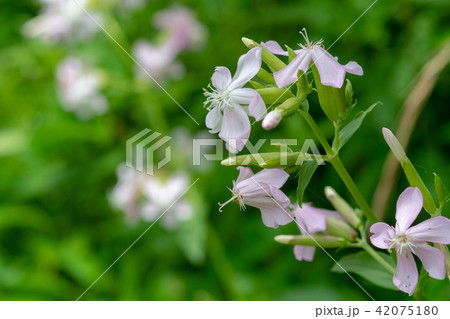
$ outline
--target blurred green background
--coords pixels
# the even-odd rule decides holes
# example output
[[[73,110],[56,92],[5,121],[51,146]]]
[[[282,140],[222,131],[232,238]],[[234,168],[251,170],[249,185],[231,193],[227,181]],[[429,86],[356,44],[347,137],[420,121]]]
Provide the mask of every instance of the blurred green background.
[[[39,14],[40,3],[30,0],[14,1],[0,0],[0,119],[0,300],[76,300],[150,224],[149,222],[128,223],[123,212],[112,207],[107,196],[117,182],[116,169],[125,159],[125,141],[146,127],[171,136],[176,128],[184,127],[191,136],[205,130],[202,88],[207,86],[215,66],[224,65],[234,72],[238,57],[247,51],[241,40],[242,35],[258,41],[276,40],[292,47],[301,40],[298,31],[306,26],[311,40],[323,38],[326,46],[334,42],[372,2],[368,0],[253,1],[243,0],[216,1],[204,0],[178,2],[194,11],[199,21],[207,27],[209,35],[203,48],[181,53],[177,59],[185,65],[186,75],[180,79],[167,81],[162,85],[201,125],[197,126],[163,91],[151,86],[136,87],[133,62],[101,31],[82,41],[52,43],[24,37],[20,29],[29,20]],[[263,226],[259,211],[251,207],[240,213],[238,205],[229,205],[219,214],[217,203],[227,200],[230,194],[226,188],[238,176],[234,167],[221,167],[218,161],[205,171],[194,169],[187,159],[167,168],[188,173],[191,182],[200,178],[186,196],[194,205],[195,217],[174,230],[167,230],[156,223],[80,300],[368,300],[367,296],[346,275],[330,272],[334,262],[319,250],[313,262],[297,262],[290,247],[279,245],[272,238],[279,234],[299,233],[294,224],[274,229]],[[330,52],[344,62],[355,60],[364,68],[364,77],[350,76],[360,111],[378,100],[384,103],[368,116],[363,126],[342,151],[342,159],[369,203],[379,180],[382,165],[388,152],[381,133],[381,127],[395,127],[403,103],[413,87],[414,79],[424,65],[435,55],[450,36],[450,0],[380,0],[336,42]],[[450,151],[449,97],[450,70],[447,66],[441,74],[412,135],[408,154],[428,185],[432,186],[435,171],[449,187],[450,169],[448,162]],[[106,82],[102,91],[109,102],[111,109],[106,113],[83,122],[62,108],[55,79],[55,68],[67,55],[83,58],[102,71]],[[151,23],[154,13],[172,6],[172,1],[148,1],[140,8],[124,13],[110,0],[99,6],[105,13],[104,27],[129,50],[134,41],[141,38],[154,39],[157,33]],[[330,184],[349,201],[349,195],[331,167],[320,167],[305,194],[306,200],[320,207],[330,207],[323,195],[323,188]],[[294,116],[272,132],[264,132],[259,125],[254,125],[251,138],[313,138],[301,117]],[[357,276],[356,278],[376,300],[409,300],[405,294],[377,287]],[[448,281],[429,280],[425,288],[426,299],[447,301],[450,297]],[[389,206],[387,221],[392,221],[396,198],[408,183],[402,175]],[[310,111],[331,139],[333,131],[324,116],[318,107]],[[295,199],[295,177],[283,189]],[[167,125],[155,119],[155,112],[162,111]],[[335,258],[345,255],[345,251],[329,252]]]

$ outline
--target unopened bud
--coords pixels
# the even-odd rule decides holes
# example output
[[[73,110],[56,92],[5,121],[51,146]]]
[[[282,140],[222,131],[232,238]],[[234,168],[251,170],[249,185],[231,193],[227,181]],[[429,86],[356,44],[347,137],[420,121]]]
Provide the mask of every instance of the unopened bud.
[[[276,127],[280,122],[282,118],[282,117],[281,113],[277,110],[275,110],[270,112],[265,116],[265,117],[262,122],[262,126],[265,130],[269,130]]]
[[[221,164],[225,166],[258,166],[264,168],[283,168],[287,166],[300,165],[297,163],[302,163],[308,160],[313,159],[319,161],[323,161],[323,159],[318,157],[319,155],[310,154],[299,152],[270,152],[268,153],[258,153],[245,155],[233,156],[222,161]]]
[[[333,206],[353,227],[358,228],[361,222],[360,218],[358,216],[353,209],[344,199],[340,197],[332,187],[327,186],[325,189],[325,195],[330,202]]]
[[[327,233],[334,236],[341,237],[349,241],[353,241],[358,237],[358,233],[350,226],[345,222],[341,220],[337,219],[333,217],[327,216],[326,221],[326,229]]]
[[[283,103],[283,102],[289,98],[295,97],[294,96],[290,90],[286,90],[282,88],[274,87],[265,87],[263,88],[258,88],[256,91],[259,93],[263,100],[266,105],[279,104]]]
[[[417,187],[421,192],[423,196],[423,204],[426,211],[432,216],[436,216],[439,212],[437,208],[433,198],[430,192],[417,171],[414,166],[408,158],[403,148],[400,143],[392,132],[388,128],[383,128],[382,130],[384,138],[389,147],[393,153],[395,157],[400,163],[409,183],[413,187]]]
[[[400,143],[395,136],[390,130],[386,128],[382,128],[382,132],[385,140],[391,150],[396,158],[400,163],[403,163],[408,160],[408,159],[404,150]]]
[[[351,83],[350,80],[346,79],[345,90],[345,97],[347,110],[350,111],[353,106],[353,99],[354,91]]]
[[[332,248],[345,247],[347,243],[345,239],[338,237],[326,235],[279,235],[274,238],[274,240],[280,243],[290,245],[296,245],[313,246],[325,248]]]
[[[249,49],[256,47],[261,47],[262,49],[262,61],[265,62],[272,72],[275,72],[280,70],[287,66],[287,65],[272,53],[253,40],[244,37],[243,36],[242,41]]]

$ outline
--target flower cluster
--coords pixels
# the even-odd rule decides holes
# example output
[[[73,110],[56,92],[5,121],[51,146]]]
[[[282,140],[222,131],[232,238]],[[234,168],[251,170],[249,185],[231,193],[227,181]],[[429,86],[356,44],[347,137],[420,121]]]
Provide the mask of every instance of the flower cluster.
[[[120,165],[117,170],[118,182],[111,192],[109,198],[113,206],[125,212],[126,216],[130,221],[135,222],[140,219],[147,221],[151,221],[160,220],[162,225],[167,229],[175,229],[180,222],[190,219],[193,214],[193,206],[187,201],[179,198],[189,185],[189,181],[186,175],[177,173],[170,176],[165,179],[157,176],[151,176],[124,165]]]
[[[353,61],[343,65],[323,48],[323,41],[311,42],[304,28],[301,34],[306,42],[297,50],[283,50],[276,41],[257,42],[243,37],[243,42],[250,50],[239,58],[236,73],[232,77],[230,70],[224,66],[216,67],[211,79],[212,84],[205,90],[207,114],[206,126],[226,142],[227,149],[233,154],[242,151],[251,133],[250,117],[262,122],[262,127],[267,130],[274,128],[284,119],[298,112],[302,115],[320,141],[327,155],[319,158],[317,164],[313,163],[311,154],[293,151],[286,146],[283,154],[272,152],[233,156],[222,161],[222,165],[255,165],[264,168],[256,174],[248,167],[238,166],[239,176],[233,183],[231,199],[220,205],[219,211],[230,202],[237,202],[241,209],[251,206],[260,210],[264,226],[275,228],[293,221],[298,225],[301,235],[280,235],[274,238],[280,243],[294,245],[294,254],[297,260],[312,261],[316,247],[327,248],[360,248],[394,275],[393,282],[397,288],[411,295],[417,287],[418,271],[413,255],[420,259],[424,268],[432,278],[443,279],[448,274],[449,254],[446,245],[450,244],[450,220],[438,215],[450,196],[445,197],[443,187],[437,191],[440,195],[440,208],[436,207],[428,190],[411,187],[405,190],[398,199],[395,228],[383,222],[377,222],[377,218],[359,193],[338,157],[339,150],[359,127],[365,115],[375,107],[377,103],[355,116],[354,121],[347,121],[348,115],[356,103],[353,99],[353,89],[349,79],[344,86],[346,74],[363,75],[362,67]],[[320,163],[319,159],[330,162],[338,172],[362,210],[354,209],[330,187],[325,187],[325,195],[337,211],[316,208],[303,202],[303,191]],[[313,92],[312,82],[317,93],[320,106],[335,128],[335,138],[331,147],[309,113],[308,95]],[[385,139],[402,166],[411,184],[422,185],[422,181],[393,134],[388,129],[382,129]],[[367,229],[362,214],[373,224],[370,230],[373,234],[370,239],[373,245],[382,249],[395,249],[397,256],[397,266],[396,270],[368,244],[366,236]],[[286,172],[295,173],[300,177],[297,192],[299,204],[291,205],[291,201],[281,189],[290,175]],[[411,226],[421,210],[424,202],[426,209],[433,217],[415,226]],[[294,158],[306,158],[306,164],[280,159]],[[287,65],[275,55],[289,57]],[[308,81],[309,69],[313,77],[313,82]],[[270,72],[263,67],[263,61]]]

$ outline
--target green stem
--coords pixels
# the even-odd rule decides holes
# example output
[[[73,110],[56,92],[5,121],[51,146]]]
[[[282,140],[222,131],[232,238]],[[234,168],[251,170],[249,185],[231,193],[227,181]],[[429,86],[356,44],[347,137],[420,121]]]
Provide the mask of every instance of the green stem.
[[[343,165],[338,155],[338,152],[334,152],[312,117],[306,112],[300,109],[299,110],[300,114],[301,114],[313,131],[316,136],[319,140],[323,147],[327,155],[330,157],[329,161],[333,166],[344,183],[350,192],[356,202],[363,212],[370,223],[374,223],[378,222],[378,221],[372,210],[359,191],[352,178]]]
[[[393,275],[395,274],[395,269],[380,256],[366,241],[365,241],[361,243],[360,247],[362,248],[372,257],[387,270]]]
[[[338,155],[337,155],[329,161],[333,166],[350,192],[356,202],[360,207],[364,214],[371,224],[378,222],[377,218],[374,214],[372,210],[361,194],[348,172],[343,165],[343,164]]]

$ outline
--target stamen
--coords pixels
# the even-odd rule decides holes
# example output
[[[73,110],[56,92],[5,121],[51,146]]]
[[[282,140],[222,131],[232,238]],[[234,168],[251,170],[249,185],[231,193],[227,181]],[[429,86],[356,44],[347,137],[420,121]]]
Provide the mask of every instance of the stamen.
[[[303,49],[312,49],[315,45],[323,47],[323,39],[321,39],[315,42],[311,42],[309,39],[306,29],[307,28],[303,28],[302,31],[299,32],[305,40],[306,44],[304,45],[300,43],[298,45]]]
[[[239,205],[241,210],[245,210],[245,205],[243,197],[237,190],[231,189],[227,187],[233,195],[229,200],[222,204],[220,202],[218,203],[220,207],[219,208],[219,212],[222,212],[222,208],[228,204],[229,203],[233,201],[233,202],[237,202]]]
[[[237,195],[234,196],[224,203],[222,205],[219,201],[218,204],[220,206],[219,208],[219,212],[222,212],[222,208],[228,204],[229,203],[233,201],[237,198]]]
[[[214,107],[219,106],[221,111],[223,111],[225,107],[230,107],[232,108],[233,106],[231,102],[230,92],[227,90],[219,90],[215,88],[209,84],[207,88],[211,91],[206,90],[208,89],[203,88],[204,93],[202,93],[206,96],[206,100],[204,103],[204,107],[206,107],[208,111],[209,110],[213,109]]]

